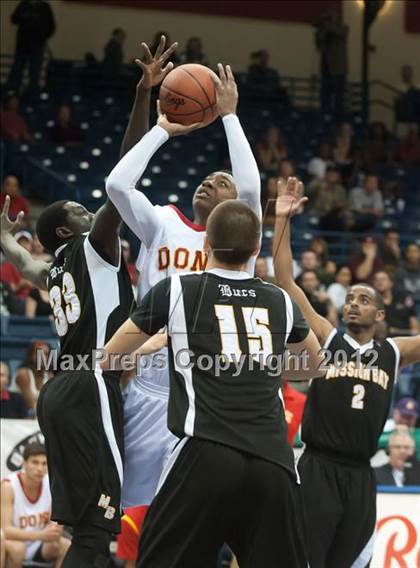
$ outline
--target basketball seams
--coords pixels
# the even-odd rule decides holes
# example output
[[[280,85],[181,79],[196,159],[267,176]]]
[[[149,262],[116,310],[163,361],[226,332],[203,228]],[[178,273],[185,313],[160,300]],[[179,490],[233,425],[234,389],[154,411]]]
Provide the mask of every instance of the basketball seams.
[[[214,106],[215,103],[212,103],[206,91],[198,79],[191,73],[185,69],[179,69],[183,72],[190,76],[194,81],[200,88],[204,94],[208,102],[210,107]],[[214,84],[213,87],[214,89]]]

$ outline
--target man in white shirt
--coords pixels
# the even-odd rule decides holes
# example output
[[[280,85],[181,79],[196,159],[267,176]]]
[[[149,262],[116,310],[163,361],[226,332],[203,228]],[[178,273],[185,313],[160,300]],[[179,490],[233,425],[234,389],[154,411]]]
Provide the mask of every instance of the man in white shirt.
[[[377,468],[374,468],[377,484],[382,485],[394,485],[398,487],[413,484],[413,474],[417,468],[413,466],[410,460],[414,456],[415,450],[415,441],[409,432],[404,430],[396,430],[389,437],[388,445],[389,463]]]
[[[47,460],[44,446],[38,443],[31,443],[25,449],[23,455],[24,462],[22,470],[11,474],[2,482],[1,493],[1,522],[4,532],[7,563],[8,568],[19,568],[26,559],[39,562],[55,562],[55,568],[59,568],[70,545],[70,540],[62,536],[63,532],[63,527],[54,522],[50,521],[51,505],[51,497],[47,472]]]
[[[383,216],[384,210],[382,195],[379,189],[379,183],[376,175],[366,175],[362,188],[356,187],[351,190],[349,195],[350,205],[352,211],[355,219],[355,225],[351,228],[354,230],[365,231],[374,227],[378,219]]]

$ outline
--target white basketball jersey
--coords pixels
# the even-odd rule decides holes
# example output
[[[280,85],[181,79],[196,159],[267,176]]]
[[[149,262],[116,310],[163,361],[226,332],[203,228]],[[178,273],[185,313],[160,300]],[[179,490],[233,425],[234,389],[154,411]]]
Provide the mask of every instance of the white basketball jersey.
[[[50,520],[51,508],[51,495],[49,485],[48,475],[45,475],[40,486],[38,497],[34,500],[27,496],[23,487],[22,472],[11,473],[6,479],[11,483],[14,494],[13,519],[13,525],[18,528],[28,531],[38,531],[43,529]],[[37,541],[26,541],[26,558],[30,557],[32,549],[36,550],[40,543]]]
[[[198,272],[205,270],[207,262],[207,256],[203,249],[205,234],[205,227],[197,225],[190,221],[175,206],[170,205],[166,206],[155,206],[155,210],[162,220],[161,225],[149,249],[142,244],[136,265],[140,275],[138,288],[137,301],[139,302],[150,289],[161,280],[175,273]],[[142,379],[150,380],[153,384],[162,386],[169,387],[169,372],[166,364],[164,370],[154,366],[140,370]],[[252,257],[249,262],[247,271],[252,277],[254,274],[256,257]],[[167,353],[166,347],[161,353]]]

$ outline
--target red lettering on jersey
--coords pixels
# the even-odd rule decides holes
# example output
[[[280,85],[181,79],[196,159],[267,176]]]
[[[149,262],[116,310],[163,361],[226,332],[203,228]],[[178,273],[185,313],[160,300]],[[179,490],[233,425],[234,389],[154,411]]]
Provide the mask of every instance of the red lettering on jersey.
[[[28,520],[26,516],[23,516],[19,517],[19,525],[21,529],[25,529],[28,525]]]
[[[174,264],[175,268],[180,269],[185,269],[188,263],[189,259],[189,253],[188,249],[184,248],[177,248],[175,252],[174,260]]]
[[[199,271],[204,271],[206,267],[208,259],[208,254],[205,252],[201,250],[196,250],[195,252],[195,256],[191,269],[192,272]]]
[[[50,514],[47,510],[46,512],[39,513],[39,517],[38,520],[39,526],[43,527],[43,526],[47,525],[50,519]]]
[[[165,270],[169,267],[170,261],[170,252],[168,248],[169,247],[161,247],[158,251],[158,269],[161,270]]]
[[[36,515],[33,514],[28,517],[28,523],[30,527],[36,527],[37,523],[37,520]]]
[[[388,522],[390,521],[397,520],[401,522],[405,526],[407,537],[405,546],[397,549],[395,546],[395,542],[399,534],[401,539],[402,531],[396,532],[392,534],[388,541],[384,558],[384,568],[391,568],[391,566],[397,565],[402,568],[409,568],[407,563],[404,558],[413,548],[415,546],[417,538],[416,534],[416,530],[410,520],[405,517],[396,515],[383,518],[377,524],[377,531],[379,532],[380,528]]]

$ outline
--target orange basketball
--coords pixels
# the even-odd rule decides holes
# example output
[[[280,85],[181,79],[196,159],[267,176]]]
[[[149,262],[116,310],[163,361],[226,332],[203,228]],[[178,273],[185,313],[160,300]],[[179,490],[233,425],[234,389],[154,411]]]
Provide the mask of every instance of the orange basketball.
[[[159,96],[162,113],[166,114],[168,121],[188,125],[198,122],[202,122],[207,125],[214,121],[218,116],[216,100],[216,95],[215,86],[212,77],[216,75],[208,68],[199,64],[184,64],[171,71],[165,78],[160,88]]]

